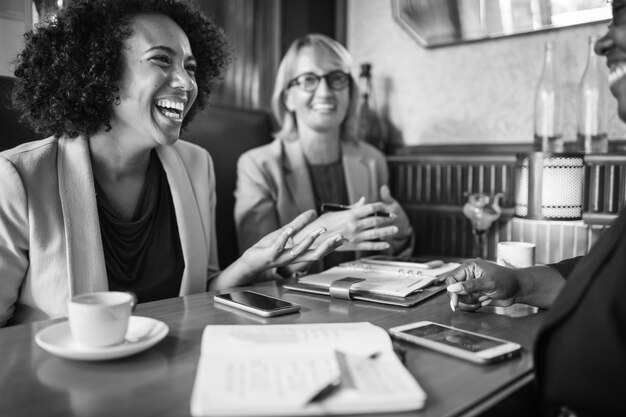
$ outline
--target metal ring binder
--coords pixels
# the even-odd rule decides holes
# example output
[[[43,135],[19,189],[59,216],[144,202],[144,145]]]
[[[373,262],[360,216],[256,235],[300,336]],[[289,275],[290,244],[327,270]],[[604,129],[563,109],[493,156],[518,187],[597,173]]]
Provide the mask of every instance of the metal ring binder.
[[[329,288],[329,295],[333,298],[348,300],[352,299],[351,298],[350,291],[351,286],[356,283],[361,282],[366,280],[362,278],[347,277],[345,278],[339,279],[332,282]]]

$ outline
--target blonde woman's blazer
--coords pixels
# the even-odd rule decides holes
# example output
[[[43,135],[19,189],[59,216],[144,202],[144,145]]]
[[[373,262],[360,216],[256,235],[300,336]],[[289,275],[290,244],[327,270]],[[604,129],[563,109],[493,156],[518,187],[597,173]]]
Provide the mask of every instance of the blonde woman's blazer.
[[[300,140],[286,141],[277,139],[270,143],[248,151],[239,158],[237,168],[237,177],[235,216],[239,247],[241,253],[268,233],[288,223],[301,213],[310,209],[320,209],[315,206],[313,186]],[[341,141],[342,160],[349,201],[353,203],[363,196],[367,202],[380,201],[379,191],[381,186],[388,183],[388,169],[385,157],[381,152],[366,143]],[[412,236],[404,235],[391,240],[392,252],[406,254],[412,251]]]

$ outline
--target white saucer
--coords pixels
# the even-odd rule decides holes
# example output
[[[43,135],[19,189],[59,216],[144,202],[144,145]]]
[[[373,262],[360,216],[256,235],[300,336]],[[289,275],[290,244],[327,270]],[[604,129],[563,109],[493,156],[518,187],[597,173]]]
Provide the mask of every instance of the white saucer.
[[[169,333],[169,327],[164,323],[158,320],[146,317],[136,316],[131,316],[125,342],[117,345],[99,348],[86,347],[79,344],[72,338],[68,322],[66,321],[50,326],[38,332],[35,337],[35,342],[43,349],[53,354],[69,359],[89,361],[108,360],[128,356],[150,348],[163,339]]]

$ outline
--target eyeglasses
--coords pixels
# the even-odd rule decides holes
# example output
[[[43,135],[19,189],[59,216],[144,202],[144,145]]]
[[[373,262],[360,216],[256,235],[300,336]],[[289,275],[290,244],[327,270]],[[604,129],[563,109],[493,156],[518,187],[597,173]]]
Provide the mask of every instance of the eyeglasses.
[[[345,89],[350,83],[350,75],[345,72],[340,70],[336,70],[321,76],[313,73],[306,73],[302,74],[288,82],[287,89],[297,85],[305,91],[308,92],[314,92],[322,79],[324,79],[329,88],[333,90],[338,91]]]

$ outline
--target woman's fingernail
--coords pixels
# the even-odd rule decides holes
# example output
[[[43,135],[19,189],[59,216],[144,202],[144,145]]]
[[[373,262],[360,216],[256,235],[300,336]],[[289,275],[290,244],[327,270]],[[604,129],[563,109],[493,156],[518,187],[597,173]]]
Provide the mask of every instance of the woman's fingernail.
[[[493,301],[493,299],[489,299],[481,302],[481,306],[483,306],[483,307],[488,305],[492,303]]]
[[[397,226],[393,226],[393,229],[392,229],[394,233],[398,233],[399,232],[399,228]]]
[[[456,283],[452,284],[447,287],[447,291],[450,292],[454,293],[459,292],[463,290],[463,287],[461,283]]]
[[[286,229],[285,233],[289,235],[291,235],[293,233],[293,229],[294,228],[290,227]]]
[[[343,244],[348,242],[348,239],[347,239],[341,235],[338,235],[335,239],[335,241]]]
[[[328,230],[324,227],[323,227],[318,230],[317,230],[315,234],[318,236],[323,234]]]

